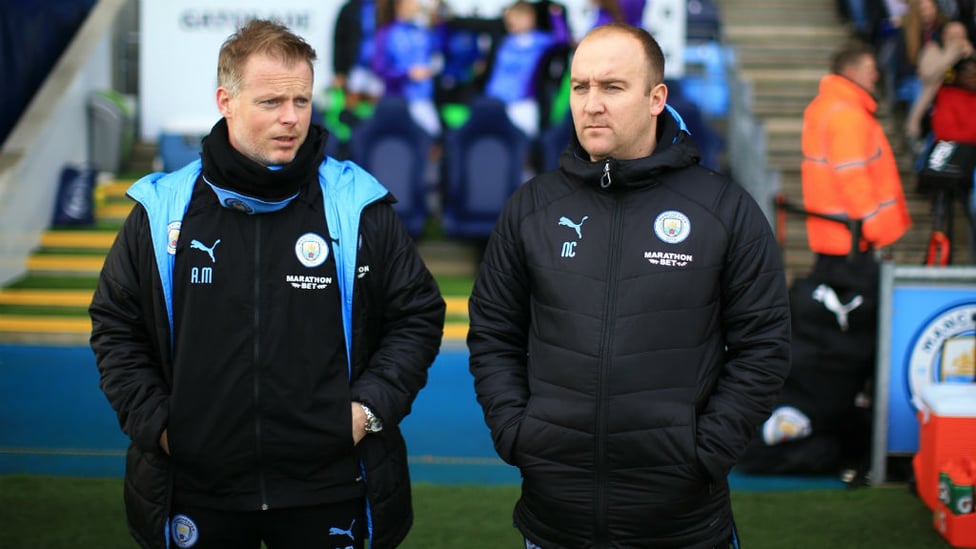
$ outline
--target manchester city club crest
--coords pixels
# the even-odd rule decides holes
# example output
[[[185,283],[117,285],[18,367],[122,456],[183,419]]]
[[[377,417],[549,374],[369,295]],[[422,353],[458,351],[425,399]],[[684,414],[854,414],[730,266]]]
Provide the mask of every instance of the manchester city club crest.
[[[171,221],[167,227],[167,253],[170,255],[175,255],[182,222],[178,221]]]
[[[654,230],[659,239],[670,244],[676,244],[682,242],[689,236],[691,227],[689,218],[684,214],[678,211],[671,210],[663,212],[657,216],[654,222]]]
[[[909,346],[908,364],[907,371],[910,394],[914,397],[918,396],[923,388],[932,383],[948,383],[955,382],[972,383],[976,377],[976,323],[973,318],[976,313],[976,302],[948,307],[937,313],[923,325]]]
[[[324,238],[314,233],[306,233],[296,241],[295,250],[297,257],[302,264],[308,268],[312,268],[320,266],[327,260],[329,253],[329,248]]]
[[[173,540],[178,548],[188,548],[194,546],[198,540],[199,532],[195,523],[186,515],[178,514],[173,517],[171,527]]]
[[[254,209],[250,205],[239,199],[231,197],[224,200],[224,205],[229,208],[242,212],[246,214],[254,214]]]

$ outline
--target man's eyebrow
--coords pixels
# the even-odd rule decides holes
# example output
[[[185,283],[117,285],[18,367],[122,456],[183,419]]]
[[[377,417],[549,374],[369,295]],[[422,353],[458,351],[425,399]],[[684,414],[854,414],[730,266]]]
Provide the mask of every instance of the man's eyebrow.
[[[593,81],[597,83],[602,85],[613,84],[622,84],[626,81],[622,78],[616,77],[612,77],[596,78],[579,78],[571,77],[570,79],[571,83],[583,83]]]

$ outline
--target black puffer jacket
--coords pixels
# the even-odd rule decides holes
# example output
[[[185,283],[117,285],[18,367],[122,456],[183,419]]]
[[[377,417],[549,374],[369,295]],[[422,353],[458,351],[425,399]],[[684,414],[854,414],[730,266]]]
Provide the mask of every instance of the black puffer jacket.
[[[499,456],[521,469],[524,487],[513,516],[522,533],[543,547],[705,548],[726,542],[731,532],[731,511],[726,477],[758,425],[766,418],[789,370],[789,317],[787,291],[780,255],[768,223],[751,196],[726,178],[698,165],[698,151],[671,115],[660,117],[658,146],[650,157],[629,161],[590,162],[575,140],[561,159],[560,169],[540,176],[519,189],[504,210],[490,240],[470,303],[470,370]]]
[[[369,404],[384,421],[384,431],[366,436],[354,450],[362,466],[370,512],[373,549],[397,546],[413,524],[406,447],[397,425],[410,411],[414,399],[427,380],[427,370],[439,350],[443,327],[445,306],[438,289],[387,197],[364,206],[361,214],[351,208],[342,208],[345,215],[359,215],[358,234],[339,240],[355,247],[355,283],[352,287],[350,376],[348,390],[343,397]],[[174,462],[159,449],[158,439],[168,420],[175,371],[167,309],[162,282],[154,255],[150,217],[143,205],[137,204],[123,227],[105,262],[90,310],[93,323],[91,342],[101,374],[101,387],[117,413],[123,431],[133,439],[127,452],[124,494],[130,531],[141,547],[166,548],[165,527],[172,499]],[[301,332],[303,319],[290,317],[284,322],[262,328],[267,331]],[[265,250],[295,250],[294,239],[265,243]],[[187,251],[191,244],[180,239],[178,249]],[[346,174],[352,167],[330,169]],[[336,322],[340,321],[338,310],[332,313]],[[266,332],[261,341],[273,339]],[[331,158],[328,166],[339,166]],[[174,188],[159,182],[157,187]]]

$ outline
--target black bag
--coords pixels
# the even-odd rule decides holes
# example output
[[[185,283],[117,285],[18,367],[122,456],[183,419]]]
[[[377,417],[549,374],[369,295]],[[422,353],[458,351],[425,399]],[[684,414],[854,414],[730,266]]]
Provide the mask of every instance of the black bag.
[[[797,278],[790,289],[792,337],[792,366],[775,407],[793,407],[809,419],[809,435],[768,445],[759,432],[738,462],[739,469],[748,473],[771,474],[819,474],[839,471],[846,466],[856,466],[868,460],[870,449],[870,411],[856,404],[859,394],[866,391],[874,374],[876,350],[879,266],[870,254],[858,254],[853,258],[820,256],[813,270],[807,277]]]
[[[955,192],[965,193],[972,189],[974,182],[974,171],[976,171],[976,144],[963,143],[952,141],[936,141],[926,156],[925,163],[918,176],[918,192],[923,193],[928,193],[940,190],[949,190]]]
[[[53,226],[89,226],[94,224],[94,190],[96,179],[95,169],[69,166],[63,169],[60,177],[54,213],[52,221]]]

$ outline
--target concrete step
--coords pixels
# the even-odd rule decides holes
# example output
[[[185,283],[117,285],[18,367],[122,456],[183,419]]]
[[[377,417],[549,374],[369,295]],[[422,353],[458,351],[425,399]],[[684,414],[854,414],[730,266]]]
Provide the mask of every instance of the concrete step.
[[[31,274],[40,275],[87,276],[97,276],[101,270],[105,259],[104,255],[43,254],[30,256],[27,260],[27,269]]]
[[[0,289],[0,305],[48,307],[89,307],[95,290],[32,289]],[[468,316],[468,296],[444,296],[448,316],[463,317]]]
[[[6,314],[0,313],[0,343],[25,343],[87,345],[91,331],[91,321],[87,315],[38,315]],[[450,344],[460,344],[465,340],[468,329],[466,297],[446,297],[448,319],[444,328],[444,339]],[[47,301],[62,297],[76,303],[88,304],[91,299],[91,291],[66,292],[61,296],[54,295],[49,291],[47,296],[42,292],[12,292],[5,289],[0,295],[0,305],[15,301],[19,303],[28,297],[32,300]]]
[[[840,45],[850,37],[850,30],[841,25],[808,25],[800,16],[790,20],[777,23],[749,21],[729,24],[723,26],[723,34],[726,42],[733,45],[746,44],[754,45],[761,44],[767,44],[774,47],[791,47],[795,44],[804,47],[812,47],[817,44],[827,44]]]
[[[80,345],[88,345],[91,332],[90,318],[78,316],[68,317],[14,315],[0,314],[0,343]],[[468,331],[468,322],[449,322],[445,324],[443,337],[446,345],[462,346]]]
[[[40,245],[45,248],[68,249],[74,249],[90,251],[100,251],[107,252],[113,243],[117,235],[117,231],[101,230],[54,230],[45,232],[41,238]]]
[[[91,322],[88,317],[80,316],[48,316],[12,315],[0,314],[0,342],[9,343],[54,344],[84,345],[88,343],[91,330]]]
[[[0,305],[6,305],[61,308],[68,307],[87,307],[91,302],[94,290],[33,289],[0,289]]]
[[[480,254],[479,247],[472,243],[444,240],[422,240],[417,244],[420,255],[431,272],[440,275],[467,276],[474,276],[477,270]]]

